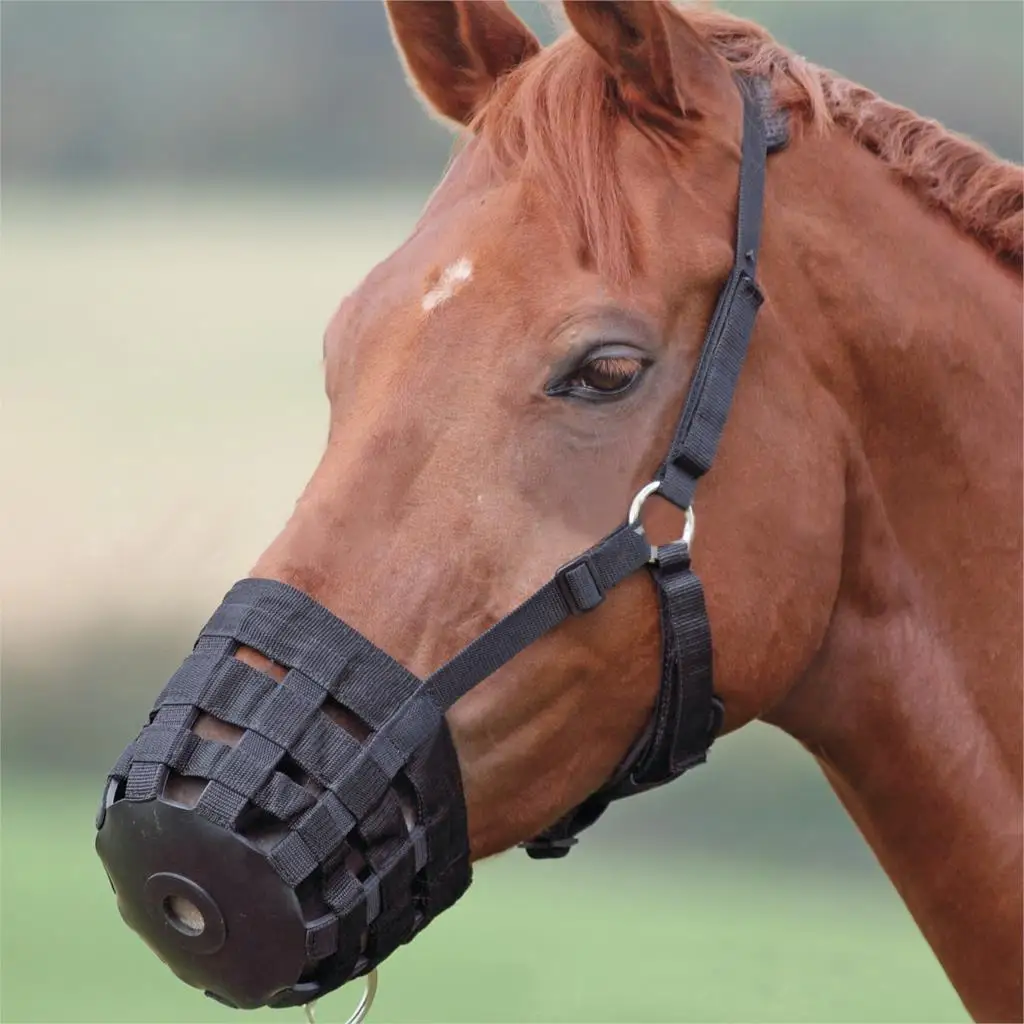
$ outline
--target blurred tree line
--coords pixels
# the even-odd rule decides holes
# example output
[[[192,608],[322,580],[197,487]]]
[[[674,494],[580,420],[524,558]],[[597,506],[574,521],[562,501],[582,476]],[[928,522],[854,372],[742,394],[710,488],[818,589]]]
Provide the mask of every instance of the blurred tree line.
[[[423,185],[437,179],[451,150],[448,132],[427,118],[408,89],[390,41],[383,6],[378,0],[345,0],[311,3],[294,0],[125,3],[112,0],[10,0],[4,3],[0,63],[2,70],[3,171],[8,183],[186,182],[208,180]],[[983,142],[1007,158],[1022,158],[1022,45],[1024,4],[994,0],[893,0],[821,2],[723,2],[724,7],[762,23],[796,51]],[[521,0],[513,5],[546,41],[560,29],[559,4]]]

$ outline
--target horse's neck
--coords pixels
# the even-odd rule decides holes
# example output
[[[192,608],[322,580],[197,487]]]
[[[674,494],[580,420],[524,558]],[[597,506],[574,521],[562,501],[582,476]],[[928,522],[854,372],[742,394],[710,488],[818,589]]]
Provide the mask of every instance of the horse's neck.
[[[1019,281],[940,218],[920,213],[916,199],[893,185],[878,160],[846,141],[803,142],[779,167],[773,190],[778,225],[764,259],[799,264],[800,283],[788,293],[769,294],[808,328],[808,362],[844,410],[849,432],[848,496],[842,583],[831,625],[816,663],[771,719],[811,749],[922,929],[972,1015],[987,1020],[1021,1020],[1021,492],[1021,294]]]

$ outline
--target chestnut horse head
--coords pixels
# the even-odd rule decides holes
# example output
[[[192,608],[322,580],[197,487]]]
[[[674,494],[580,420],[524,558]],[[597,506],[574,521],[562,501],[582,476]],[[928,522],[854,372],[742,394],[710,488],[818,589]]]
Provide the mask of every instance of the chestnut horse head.
[[[790,733],[815,756],[922,929],[971,1013],[988,1020],[1021,1019],[1021,170],[948,131],[788,53],[758,27],[724,14],[654,2],[565,2],[570,30],[545,49],[502,2],[388,2],[391,30],[413,85],[436,114],[458,125],[463,143],[409,238],[342,301],[327,327],[323,351],[331,428],[321,460],[285,526],[251,572],[304,596],[324,622],[340,620],[392,666],[355,684],[387,691],[390,670],[423,680],[545,584],[556,569],[616,529],[669,450],[716,304],[736,265],[737,202],[745,124],[742,79],[760,78],[787,121],[787,146],[767,159],[757,276],[763,300],[713,468],[696,490],[692,563],[704,584],[723,734],[761,718]],[[489,673],[452,705],[445,717],[461,780],[470,853],[479,860],[541,834],[606,784],[655,716],[663,675],[663,621],[650,573],[632,572],[589,613],[570,617]],[[168,721],[208,769],[246,726],[201,704],[203,713]],[[254,677],[292,678],[297,666],[245,639],[229,655]],[[324,706],[331,720],[360,741],[376,729],[338,699]],[[682,515],[664,502],[645,519],[648,537],[678,536]],[[209,780],[211,772],[179,770],[171,781],[187,807],[188,774]],[[406,794],[402,812],[411,829],[418,797]]]

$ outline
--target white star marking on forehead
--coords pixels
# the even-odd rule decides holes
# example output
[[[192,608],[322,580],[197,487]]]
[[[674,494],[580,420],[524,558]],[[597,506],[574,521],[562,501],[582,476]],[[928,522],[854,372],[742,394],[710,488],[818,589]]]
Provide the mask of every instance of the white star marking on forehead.
[[[472,278],[473,266],[470,260],[465,257],[460,257],[443,271],[435,285],[425,294],[422,300],[422,309],[428,313],[448,300],[453,296],[460,287]]]

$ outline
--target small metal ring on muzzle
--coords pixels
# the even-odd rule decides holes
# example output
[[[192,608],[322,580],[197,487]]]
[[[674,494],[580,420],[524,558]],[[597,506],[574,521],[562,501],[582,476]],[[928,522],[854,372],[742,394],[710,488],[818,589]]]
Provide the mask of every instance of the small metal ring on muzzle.
[[[345,1024],[362,1024],[366,1019],[375,999],[378,983],[377,969],[375,968],[366,975],[364,990],[359,1003]],[[317,1024],[315,1012],[315,1000],[303,1006],[308,1024]]]

